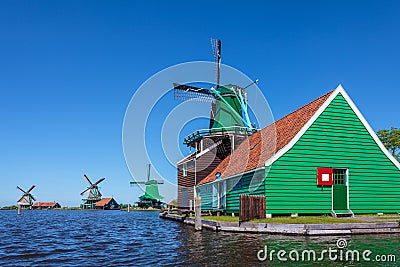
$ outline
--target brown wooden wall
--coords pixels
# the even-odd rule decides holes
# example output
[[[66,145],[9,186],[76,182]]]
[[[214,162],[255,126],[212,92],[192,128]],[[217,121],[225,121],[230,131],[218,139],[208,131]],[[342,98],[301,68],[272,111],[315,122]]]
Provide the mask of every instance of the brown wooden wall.
[[[188,208],[189,206],[189,201],[194,199],[193,189],[195,180],[194,169],[194,160],[192,159],[188,161],[187,160],[188,169],[187,176],[183,176],[183,163],[177,166],[178,178],[178,207],[181,208]],[[187,188],[188,192],[188,202],[186,203],[182,203],[182,190],[183,188]]]
[[[199,157],[196,161],[196,168],[197,170],[196,181],[197,185],[199,183],[211,173],[219,164],[223,159],[219,158],[216,154],[217,148],[214,149]]]
[[[222,137],[222,142],[218,146],[197,158],[195,159],[191,157],[186,161],[188,165],[188,173],[186,177],[183,176],[183,166],[184,162],[182,162],[177,166],[178,178],[178,207],[185,209],[189,208],[190,200],[194,201],[194,186],[200,182],[205,178],[219,165],[221,161],[231,153],[231,137],[228,135]],[[204,150],[216,143],[210,138],[203,138],[203,150]],[[246,137],[244,136],[235,136],[235,149]],[[183,189],[188,191],[188,199],[187,203],[183,203],[182,194]],[[196,163],[197,174],[194,173]],[[197,152],[201,154],[201,151]]]
[[[196,159],[196,164],[194,159],[190,159],[189,161],[186,161],[188,166],[188,172],[186,177],[183,176],[183,163],[181,163],[177,166],[178,178],[178,207],[185,209],[189,207],[190,200],[194,201],[194,186],[205,178],[210,173],[215,169],[222,160],[216,156],[216,148],[202,155]],[[187,188],[188,192],[188,203],[182,203],[182,190],[186,190],[183,188]],[[197,171],[196,177],[194,172],[195,168],[195,163]]]

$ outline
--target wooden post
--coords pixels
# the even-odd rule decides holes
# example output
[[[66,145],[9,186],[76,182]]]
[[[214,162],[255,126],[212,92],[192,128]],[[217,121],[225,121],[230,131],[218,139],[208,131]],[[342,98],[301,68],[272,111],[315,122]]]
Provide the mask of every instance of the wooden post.
[[[130,213],[130,204],[128,204],[128,208],[126,209],[128,209],[128,213]]]
[[[18,215],[21,215],[21,205],[18,205]]]
[[[195,200],[195,230],[197,231],[202,230],[201,210],[201,197],[196,197]]]

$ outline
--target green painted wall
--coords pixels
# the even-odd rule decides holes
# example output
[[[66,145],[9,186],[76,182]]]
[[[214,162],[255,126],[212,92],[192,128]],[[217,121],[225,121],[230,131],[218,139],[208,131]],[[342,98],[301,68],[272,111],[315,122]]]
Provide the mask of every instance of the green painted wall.
[[[263,170],[256,172],[256,175],[252,172],[236,178],[226,180],[227,185],[226,204],[226,213],[239,213],[239,198],[240,194],[261,195],[265,194],[265,189],[263,180],[264,176],[264,171]],[[202,199],[202,210],[213,210],[212,200],[213,201],[213,187],[214,183],[209,183],[197,187],[198,193]]]
[[[197,187],[197,194],[202,198],[201,201],[201,209],[204,210],[212,210],[212,196],[213,194],[212,183],[207,183],[209,184],[204,184]]]
[[[400,212],[400,170],[385,156],[341,94],[339,94],[293,147],[273,164],[266,172],[265,191],[267,198],[267,213],[275,214],[296,213],[329,213],[331,209],[332,194],[331,187],[316,187],[316,167],[349,168],[349,201],[350,209],[355,213],[372,213],[383,212],[387,213]]]
[[[226,211],[228,214],[233,213],[239,213],[239,204],[240,194],[259,195],[264,195],[265,193],[264,183],[262,181],[260,185],[260,178],[263,179],[263,175],[254,175],[254,172],[250,172],[252,173],[245,174],[241,177],[230,179],[227,180],[227,186],[226,207],[227,207]]]
[[[256,178],[252,178],[254,173],[248,173],[239,178],[227,179],[227,187],[228,191],[226,199],[227,213],[239,213],[239,194],[267,195],[267,213],[274,214],[287,214],[291,213],[308,214],[330,213],[332,206],[332,187],[318,187],[316,181],[316,172],[318,167],[345,168],[349,170],[349,207],[355,213],[391,213],[400,212],[400,170],[385,156],[341,94],[339,94],[293,147],[263,172],[257,172]],[[198,187],[202,200],[202,210],[211,210],[213,190],[211,183]],[[250,186],[252,179],[255,184],[262,186]]]

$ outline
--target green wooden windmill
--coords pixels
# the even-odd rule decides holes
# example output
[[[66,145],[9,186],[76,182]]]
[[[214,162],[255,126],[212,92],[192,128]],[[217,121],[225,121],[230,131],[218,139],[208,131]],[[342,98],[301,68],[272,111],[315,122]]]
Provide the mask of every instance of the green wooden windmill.
[[[161,201],[163,198],[159,193],[158,186],[159,184],[163,184],[163,181],[159,181],[154,179],[150,179],[150,173],[151,165],[149,164],[148,163],[147,181],[141,182],[134,181],[130,183],[131,187],[133,185],[145,185],[145,194],[139,197],[139,201],[137,203],[140,208],[150,208],[148,207],[156,208],[160,208],[165,204]]]
[[[211,101],[211,111],[209,129],[196,131],[184,139],[183,143],[188,146],[197,147],[198,141],[204,137],[212,138],[216,141],[222,140],[221,136],[231,135],[242,136],[241,141],[246,136],[250,135],[257,131],[257,127],[250,122],[248,107],[247,94],[245,89],[258,82],[258,79],[243,88],[237,85],[230,84],[224,85],[220,85],[221,44],[221,40],[211,39],[212,43],[216,67],[217,72],[215,85],[208,89],[174,83],[174,94],[175,100],[184,100]]]

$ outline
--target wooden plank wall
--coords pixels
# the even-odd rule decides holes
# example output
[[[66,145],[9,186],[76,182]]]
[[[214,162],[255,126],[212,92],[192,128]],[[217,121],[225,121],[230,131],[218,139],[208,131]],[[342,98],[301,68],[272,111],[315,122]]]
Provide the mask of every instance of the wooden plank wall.
[[[188,209],[189,207],[190,200],[194,200],[194,194],[193,190],[195,178],[194,171],[194,162],[193,160],[189,160],[188,162],[187,160],[187,176],[183,176],[183,164],[178,165],[177,169],[178,175],[178,207],[184,209]],[[188,202],[186,203],[182,203],[182,189],[187,187],[188,191]]]
[[[253,172],[245,174],[241,177],[234,178],[230,179],[227,179],[227,185],[226,208],[226,212],[229,214],[234,213],[238,214],[240,207],[240,195],[244,194],[264,196],[265,194],[265,184],[264,180],[265,174],[264,170],[260,170],[262,171]],[[258,179],[256,181],[252,179]]]
[[[187,176],[183,177],[183,163],[177,166],[178,178],[178,206],[184,208],[189,207],[189,204],[182,203],[182,188],[188,188],[188,202],[195,200],[194,199],[194,193],[193,188],[196,182],[197,184],[207,177],[218,165],[222,161],[216,154],[216,148],[204,154],[196,159],[196,161],[192,159],[188,161],[187,160],[188,170]],[[195,163],[197,172],[195,176]]]
[[[243,195],[240,195],[240,201],[239,220],[240,222],[249,221],[253,219],[262,219],[266,218],[266,198],[265,196]]]
[[[383,153],[342,95],[340,93],[293,147],[284,155],[272,164],[266,178],[267,212],[273,214],[280,214],[301,213],[305,214],[316,213],[330,213],[332,206],[332,187],[319,187],[316,183],[316,171],[318,167],[345,168],[349,170],[349,201],[350,209],[355,213],[396,213],[400,211],[400,171]]]

